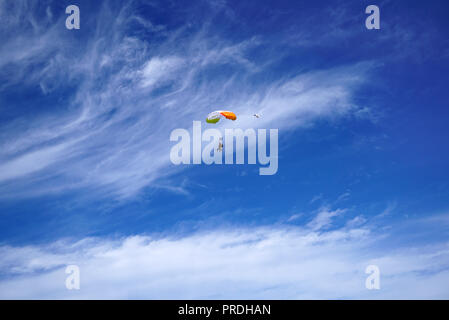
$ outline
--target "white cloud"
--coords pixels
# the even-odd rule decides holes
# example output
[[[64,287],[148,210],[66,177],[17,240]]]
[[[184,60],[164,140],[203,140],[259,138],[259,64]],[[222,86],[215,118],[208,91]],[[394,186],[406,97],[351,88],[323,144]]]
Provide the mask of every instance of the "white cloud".
[[[129,298],[142,299],[317,299],[352,298],[375,299],[381,298],[392,299],[438,298],[446,300],[449,296],[449,243],[443,243],[417,247],[395,248],[388,246],[379,246],[387,235],[379,235],[374,227],[342,228],[318,233],[309,228],[278,226],[213,230],[187,235],[155,237],[146,235],[137,235],[114,240],[90,238],[78,242],[60,241],[46,246],[2,247],[0,269],[3,276],[0,282],[0,298],[63,299],[123,299]],[[78,264],[81,274],[81,288],[78,292],[65,289],[65,265]],[[365,267],[371,264],[379,266],[381,274],[381,289],[372,291],[365,288]]]
[[[345,212],[345,210],[341,209],[331,210],[326,207],[322,207],[318,212],[316,216],[306,225],[311,229],[316,231],[322,229],[331,225],[332,218],[341,214]]]
[[[144,66],[141,72],[142,76],[142,86],[144,87],[159,86],[164,84],[171,79],[176,79],[177,75],[177,71],[182,65],[183,59],[176,57],[166,57],[162,58],[158,57],[154,57],[148,62]]]

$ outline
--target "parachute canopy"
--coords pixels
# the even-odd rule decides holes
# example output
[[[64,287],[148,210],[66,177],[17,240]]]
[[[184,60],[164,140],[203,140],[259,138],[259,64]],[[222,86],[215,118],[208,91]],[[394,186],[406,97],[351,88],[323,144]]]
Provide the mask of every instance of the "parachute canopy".
[[[233,112],[229,111],[214,111],[207,116],[206,121],[206,122],[211,123],[216,123],[222,118],[224,118],[232,120],[236,120],[237,118],[235,114]]]

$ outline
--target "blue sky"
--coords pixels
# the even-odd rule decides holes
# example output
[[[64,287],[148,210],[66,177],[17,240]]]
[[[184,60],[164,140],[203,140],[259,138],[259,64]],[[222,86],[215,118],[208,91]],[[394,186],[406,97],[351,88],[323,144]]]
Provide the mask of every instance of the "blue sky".
[[[446,1],[294,1],[195,1],[186,6],[182,1],[0,1],[0,145],[0,298],[346,298],[449,298],[449,211],[448,93],[449,55],[447,14],[449,5]],[[236,122],[222,121],[215,128],[262,128],[279,130],[279,170],[274,176],[260,176],[259,165],[173,165],[170,161],[170,132],[177,128],[191,129],[193,120],[204,121],[209,111],[228,108],[239,115]],[[65,265],[79,264],[82,276],[81,290],[71,292],[64,287]],[[371,264],[380,266],[382,289],[366,290],[364,268]],[[370,3],[380,6],[381,30],[365,29],[365,9]],[[65,29],[65,8],[72,3],[80,7],[81,29]],[[260,120],[251,116],[260,112]]]

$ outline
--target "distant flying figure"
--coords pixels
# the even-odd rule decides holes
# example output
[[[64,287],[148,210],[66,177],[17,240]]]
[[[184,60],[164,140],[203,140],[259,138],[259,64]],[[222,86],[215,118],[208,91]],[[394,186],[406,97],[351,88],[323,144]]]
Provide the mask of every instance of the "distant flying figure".
[[[217,150],[217,152],[221,152],[223,149],[223,147],[222,138],[219,139],[219,144]]]
[[[260,118],[260,115],[256,113],[257,114],[252,115],[255,116],[253,117]]]

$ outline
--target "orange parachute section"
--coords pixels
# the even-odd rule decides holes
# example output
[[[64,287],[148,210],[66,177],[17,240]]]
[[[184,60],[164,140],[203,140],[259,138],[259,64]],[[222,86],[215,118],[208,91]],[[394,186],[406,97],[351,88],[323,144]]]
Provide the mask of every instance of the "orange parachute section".
[[[235,113],[228,111],[221,111],[220,114],[224,116],[226,118],[232,120],[236,120],[237,118],[235,114]]]

